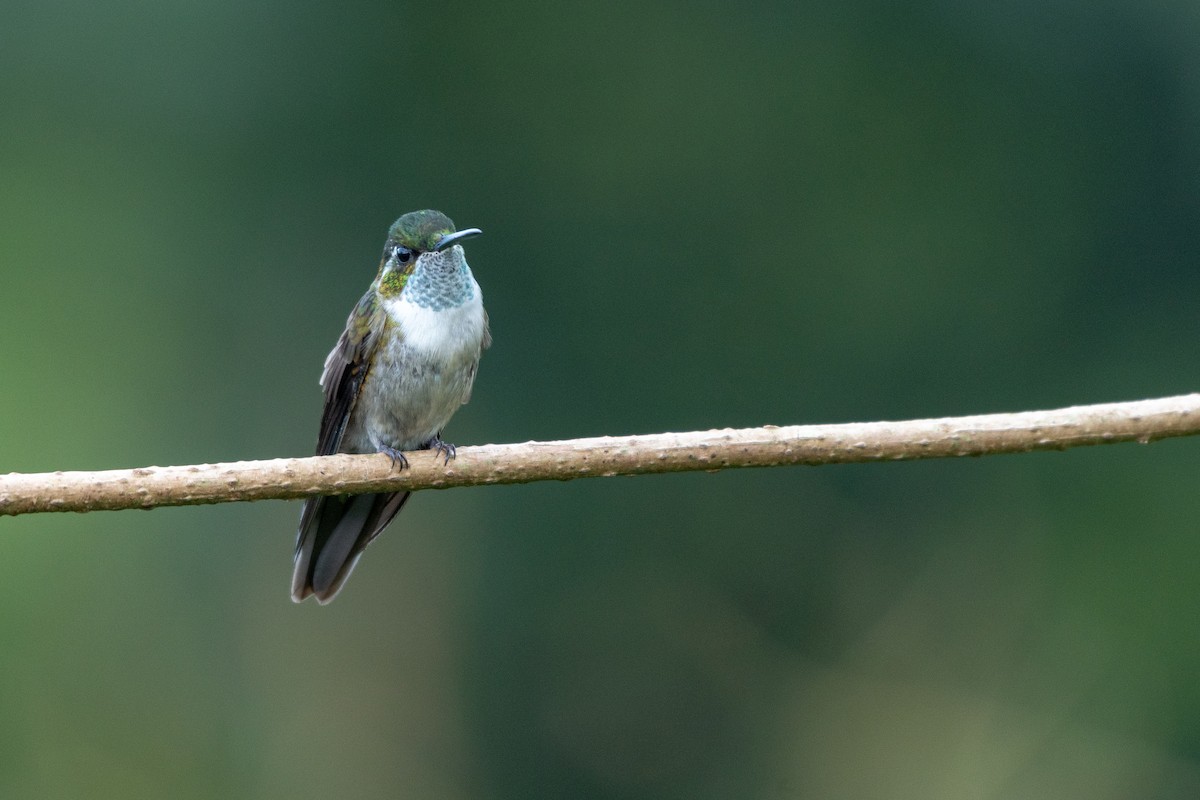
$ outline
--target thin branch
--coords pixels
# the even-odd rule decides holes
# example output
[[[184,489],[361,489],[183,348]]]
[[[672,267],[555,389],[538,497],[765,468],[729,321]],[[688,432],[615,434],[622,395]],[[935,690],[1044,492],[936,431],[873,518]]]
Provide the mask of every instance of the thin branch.
[[[463,486],[734,468],[904,460],[1013,453],[1193,435],[1200,433],[1200,393],[1143,401],[1072,407],[1058,410],[908,421],[753,428],[460,447],[456,459],[445,466],[431,451],[411,454],[409,470],[395,471],[386,455],[347,455],[91,472],[65,472],[0,475],[0,516],[53,511],[112,510],[400,490],[439,489]]]

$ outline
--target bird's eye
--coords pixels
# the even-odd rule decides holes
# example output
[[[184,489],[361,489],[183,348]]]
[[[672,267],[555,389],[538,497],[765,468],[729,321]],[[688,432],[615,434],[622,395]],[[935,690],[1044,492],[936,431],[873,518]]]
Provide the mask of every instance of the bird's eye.
[[[407,264],[412,260],[413,252],[408,248],[401,246],[397,246],[394,251],[394,256],[398,263],[403,264]]]

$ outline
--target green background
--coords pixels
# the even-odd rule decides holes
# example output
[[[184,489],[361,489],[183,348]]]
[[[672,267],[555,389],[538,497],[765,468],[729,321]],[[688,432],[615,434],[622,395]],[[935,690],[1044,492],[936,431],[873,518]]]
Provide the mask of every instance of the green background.
[[[1200,14],[1194,2],[776,2],[443,3],[16,2],[4,4],[0,49],[0,472],[113,468],[308,455],[316,438],[321,362],[374,273],[387,227],[401,212],[430,206],[486,233],[466,246],[494,325],[473,398],[445,432],[457,444],[761,425],[894,419],[1034,409],[1166,395],[1196,390],[1200,237]],[[1200,441],[925,463],[753,470],[421,493],[369,552],[335,604],[293,606],[288,595],[298,502],[0,519],[0,798],[158,798],[1193,798],[1200,795]]]

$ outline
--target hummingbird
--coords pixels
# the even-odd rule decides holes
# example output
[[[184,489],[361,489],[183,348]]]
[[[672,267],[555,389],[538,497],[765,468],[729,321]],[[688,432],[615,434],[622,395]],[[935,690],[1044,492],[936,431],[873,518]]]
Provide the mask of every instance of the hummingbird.
[[[408,466],[403,450],[433,449],[448,463],[456,454],[455,446],[441,439],[442,430],[459,406],[469,401],[481,353],[492,341],[479,287],[466,261],[460,240],[481,233],[476,227],[457,231],[450,219],[436,210],[405,213],[391,226],[374,281],[349,316],[343,333],[326,359],[320,381],[325,394],[316,454],[381,453],[390,457],[394,469]],[[306,500],[301,517],[294,559],[292,598],[297,603],[314,594],[321,605],[334,599],[367,545],[386,528],[408,499],[409,491],[370,494],[315,496]]]

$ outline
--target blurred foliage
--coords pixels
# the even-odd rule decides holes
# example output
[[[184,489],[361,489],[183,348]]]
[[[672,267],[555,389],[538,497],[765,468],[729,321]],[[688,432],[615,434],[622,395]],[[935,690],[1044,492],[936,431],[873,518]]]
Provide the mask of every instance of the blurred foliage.
[[[88,469],[308,454],[316,437],[320,363],[373,274],[387,225],[403,211],[431,206],[487,233],[467,247],[494,324],[474,398],[446,432],[458,444],[715,427],[937,416],[1141,398],[1195,390],[1200,284],[1200,13],[1194,3],[732,2],[664,3],[101,3],[15,0],[0,27],[0,342],[0,471]],[[423,493],[371,550],[336,604],[293,606],[288,597],[295,502],[1,520],[0,797],[839,798],[1194,798],[1200,791],[1198,442],[1175,443],[948,462],[670,476]]]

